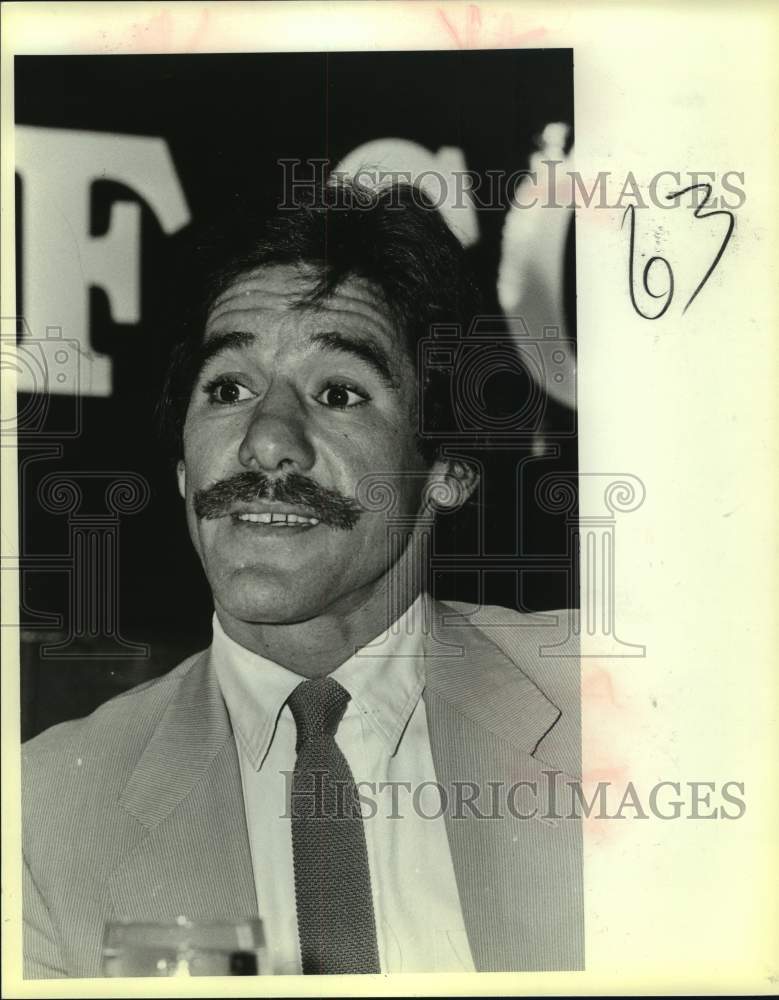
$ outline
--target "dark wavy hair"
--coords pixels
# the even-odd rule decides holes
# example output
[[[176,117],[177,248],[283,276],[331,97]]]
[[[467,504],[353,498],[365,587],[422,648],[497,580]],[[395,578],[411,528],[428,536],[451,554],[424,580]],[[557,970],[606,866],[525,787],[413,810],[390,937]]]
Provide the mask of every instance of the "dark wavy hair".
[[[190,301],[178,341],[174,346],[157,412],[167,444],[176,459],[181,456],[183,424],[197,373],[197,362],[208,315],[219,296],[243,275],[258,268],[280,265],[305,265],[318,276],[311,291],[296,304],[302,309],[327,299],[350,277],[366,279],[375,289],[402,337],[420,381],[418,398],[424,408],[424,429],[417,418],[418,447],[430,463],[455,425],[450,380],[433,371],[418,372],[418,344],[437,325],[455,326],[466,333],[478,307],[477,287],[464,250],[436,208],[417,186],[397,183],[376,190],[346,179],[335,183],[310,190],[306,199],[262,217],[245,210],[205,230],[194,243],[196,265],[201,275]]]

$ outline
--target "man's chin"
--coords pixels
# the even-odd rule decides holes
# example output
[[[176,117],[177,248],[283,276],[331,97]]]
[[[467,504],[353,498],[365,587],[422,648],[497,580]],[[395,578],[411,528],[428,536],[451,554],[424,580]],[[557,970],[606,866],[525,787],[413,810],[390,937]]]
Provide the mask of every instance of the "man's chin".
[[[325,600],[307,599],[293,581],[268,580],[267,575],[248,570],[233,573],[228,585],[214,588],[215,603],[218,611],[224,612],[232,619],[250,624],[292,624],[308,620],[320,614],[326,604]]]

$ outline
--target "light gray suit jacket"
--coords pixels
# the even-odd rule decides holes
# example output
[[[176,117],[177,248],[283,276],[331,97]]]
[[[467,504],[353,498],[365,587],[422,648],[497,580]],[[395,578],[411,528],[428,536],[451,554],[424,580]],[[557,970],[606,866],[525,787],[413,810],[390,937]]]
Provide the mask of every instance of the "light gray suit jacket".
[[[88,717],[54,727],[23,746],[24,938],[26,977],[100,976],[102,930],[106,920],[165,922],[185,913],[191,920],[238,919],[262,915],[255,892],[236,747],[208,651],[191,657],[162,678],[114,698]],[[457,886],[475,967],[480,971],[576,969],[584,967],[581,827],[561,801],[550,812],[546,798],[552,780],[576,781],[580,760],[579,671],[569,612],[530,617],[500,608],[485,608],[467,620],[460,605],[436,604],[433,630],[425,640],[427,681],[424,696],[437,779],[450,793],[450,807],[445,816]],[[452,809],[456,782],[475,782],[482,791],[480,811],[501,818],[483,818],[468,808]],[[532,819],[517,818],[506,808],[506,791],[518,782],[529,782],[513,800],[514,812],[539,813]],[[502,807],[486,805],[488,782],[502,783]]]

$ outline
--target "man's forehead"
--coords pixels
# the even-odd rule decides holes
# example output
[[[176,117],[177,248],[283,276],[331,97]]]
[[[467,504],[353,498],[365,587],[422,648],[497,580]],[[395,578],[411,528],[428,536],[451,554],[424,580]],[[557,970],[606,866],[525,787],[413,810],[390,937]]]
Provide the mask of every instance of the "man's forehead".
[[[367,280],[357,276],[348,276],[332,294],[313,303],[308,301],[314,291],[322,274],[314,267],[274,265],[257,268],[240,275],[218,296],[209,312],[206,327],[206,337],[233,324],[270,314],[281,315],[293,314],[308,321],[324,319],[331,325],[337,321],[359,326],[367,325],[371,330],[382,334],[394,342],[397,336],[396,325],[379,289]]]

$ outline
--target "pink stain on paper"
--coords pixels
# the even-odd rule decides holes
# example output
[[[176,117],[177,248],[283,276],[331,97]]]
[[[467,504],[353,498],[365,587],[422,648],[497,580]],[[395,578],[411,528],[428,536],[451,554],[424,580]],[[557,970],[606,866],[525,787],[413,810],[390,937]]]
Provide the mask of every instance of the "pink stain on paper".
[[[177,52],[195,52],[204,50],[207,38],[213,26],[213,21],[210,9],[202,8],[197,18],[177,15],[168,7],[145,19],[133,21],[109,42],[107,34],[101,33],[104,39],[102,48],[115,52],[160,53]]]
[[[627,750],[631,745],[631,711],[620,697],[614,666],[621,664],[620,660],[592,659],[584,657],[582,663],[581,699],[582,707],[582,791],[587,801],[592,801],[597,794],[599,784],[604,783],[607,788],[607,800],[612,810],[619,803],[631,776]],[[587,838],[591,843],[602,845],[620,835],[621,823],[598,816],[598,808],[583,820]]]
[[[139,44],[160,51],[171,49],[174,31],[174,24],[171,10],[165,10],[157,15],[153,16],[144,24],[139,24],[136,37]]]
[[[615,707],[616,703],[613,680],[610,671],[603,666],[597,666],[585,660],[582,675],[581,695],[583,702],[606,702]]]
[[[513,48],[543,38],[547,33],[546,28],[541,27],[519,30],[515,27],[513,15],[505,11],[499,18],[494,15],[483,17],[480,7],[476,4],[469,4],[461,11],[451,9],[447,12],[440,7],[436,7],[436,15],[449,37],[459,49],[496,48]]]
[[[515,26],[512,14],[506,12],[499,18],[489,14],[484,19],[480,7],[475,4],[469,4],[460,11],[451,9],[447,12],[440,7],[436,8],[437,18],[456,47],[462,49],[517,47],[542,38],[547,34],[547,29],[541,26],[519,31]]]

